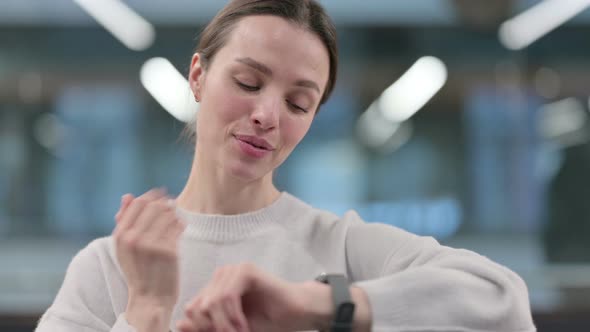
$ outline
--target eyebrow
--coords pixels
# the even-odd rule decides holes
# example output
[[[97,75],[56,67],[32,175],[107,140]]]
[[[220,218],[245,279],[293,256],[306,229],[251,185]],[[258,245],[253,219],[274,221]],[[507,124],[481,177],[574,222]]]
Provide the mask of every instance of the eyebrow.
[[[268,76],[272,76],[273,74],[272,70],[267,66],[253,59],[248,57],[238,58],[237,57],[236,61],[244,64]],[[314,82],[309,80],[299,80],[294,84],[297,86],[308,88],[315,90],[320,95],[320,90],[318,85]]]

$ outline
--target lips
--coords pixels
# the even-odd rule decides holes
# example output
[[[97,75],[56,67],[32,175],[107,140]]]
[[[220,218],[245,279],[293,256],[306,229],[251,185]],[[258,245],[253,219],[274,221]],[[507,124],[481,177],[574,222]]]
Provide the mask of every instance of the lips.
[[[259,149],[270,151],[274,150],[274,148],[264,139],[256,136],[244,135],[235,135],[236,139],[249,144]]]

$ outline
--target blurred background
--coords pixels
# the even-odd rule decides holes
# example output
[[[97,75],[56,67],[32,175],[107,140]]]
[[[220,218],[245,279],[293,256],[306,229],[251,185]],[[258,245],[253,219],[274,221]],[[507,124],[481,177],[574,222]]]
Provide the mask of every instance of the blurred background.
[[[419,234],[433,236],[444,244],[474,250],[517,271],[527,282],[534,319],[540,331],[590,331],[590,200],[590,124],[588,120],[590,101],[590,1],[586,0],[322,0],[339,29],[340,57],[339,79],[332,99],[322,108],[308,136],[276,174],[276,185],[314,205],[341,214],[348,209],[356,209],[366,221],[385,222]],[[57,292],[71,257],[92,239],[111,233],[122,193],[138,194],[161,185],[178,194],[187,178],[192,158],[192,145],[180,136],[185,123],[199,108],[190,97],[185,77],[200,30],[227,1],[199,0],[1,0],[0,5],[0,332],[31,331]]]

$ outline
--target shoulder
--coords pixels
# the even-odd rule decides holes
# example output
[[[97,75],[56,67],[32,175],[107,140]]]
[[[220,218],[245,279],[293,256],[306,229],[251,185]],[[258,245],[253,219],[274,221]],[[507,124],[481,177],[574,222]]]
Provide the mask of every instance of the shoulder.
[[[117,263],[112,237],[109,236],[96,239],[92,241],[85,247],[78,252],[73,258],[69,266],[66,274],[66,278],[84,278],[85,282],[89,282],[93,281],[97,283],[104,283],[105,279],[110,279],[104,277],[113,274],[120,274],[120,269]]]
[[[315,235],[325,235],[326,232],[345,232],[346,228],[349,226],[347,222],[342,220],[342,218],[330,211],[317,208],[290,194],[285,193],[285,199],[287,202],[288,209],[285,209],[285,214],[281,221],[284,227],[294,229]]]
[[[353,245],[357,244],[366,243],[369,241],[372,243],[386,242],[390,244],[396,243],[401,244],[413,241],[428,241],[429,238],[419,236],[395,226],[378,222],[368,222],[362,219],[356,211],[350,210],[343,215],[342,220],[347,226],[347,241]]]
[[[417,239],[418,236],[391,225],[375,222],[367,222],[354,210],[349,210],[341,216],[327,210],[317,208],[292,195],[285,193],[288,209],[284,209],[284,215],[281,219],[286,227],[306,227],[315,233],[334,232],[341,232],[352,240],[375,236],[375,237],[390,240],[393,238],[400,240],[409,239]]]
[[[123,310],[126,300],[126,288],[114,256],[114,249],[111,237],[104,237],[92,241],[75,255],[68,266],[63,282],[53,302],[41,319],[39,326],[51,326],[55,325],[66,331],[66,326],[89,327],[104,326],[105,322],[111,327],[116,318],[115,313]]]
[[[73,260],[80,263],[91,264],[99,264],[103,261],[113,259],[115,254],[114,249],[114,245],[113,240],[111,236],[108,236],[95,239],[90,242],[82,249],[77,253]]]

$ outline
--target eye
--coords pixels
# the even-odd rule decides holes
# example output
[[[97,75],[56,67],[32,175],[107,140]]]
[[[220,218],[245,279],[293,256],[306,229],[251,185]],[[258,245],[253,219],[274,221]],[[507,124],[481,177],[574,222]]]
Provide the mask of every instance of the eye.
[[[236,79],[235,81],[237,85],[241,88],[246,91],[253,92],[260,90],[260,87],[256,86],[254,86],[243,83]]]
[[[296,104],[293,103],[288,100],[286,100],[286,101],[290,108],[297,110],[295,111],[300,111],[304,113],[305,113],[309,112],[305,109],[301,107]]]

